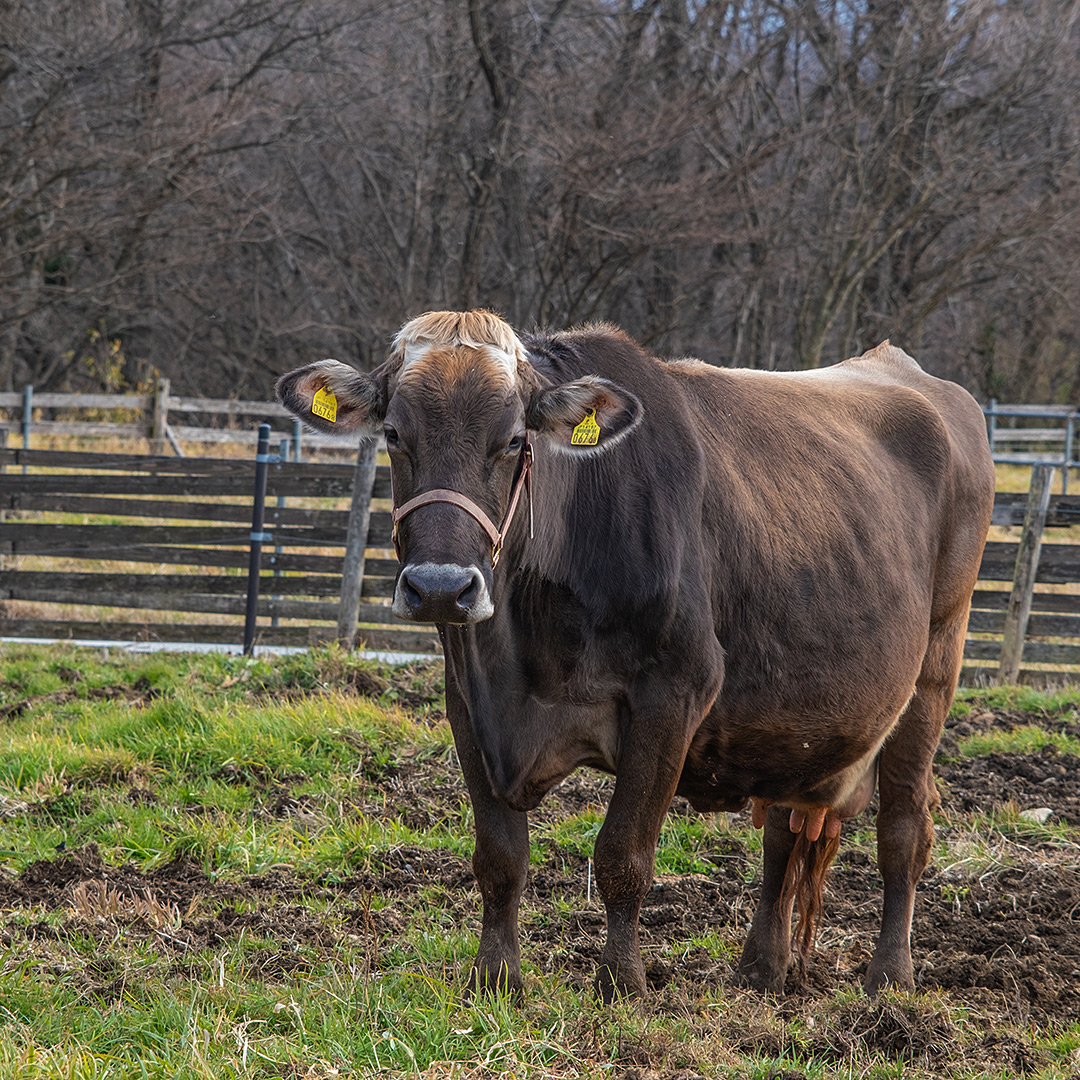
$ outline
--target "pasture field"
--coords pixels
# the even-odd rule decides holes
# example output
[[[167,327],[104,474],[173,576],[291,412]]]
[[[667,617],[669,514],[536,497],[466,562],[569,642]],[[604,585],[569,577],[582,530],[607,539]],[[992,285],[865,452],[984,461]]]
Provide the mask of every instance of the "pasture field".
[[[652,993],[646,1002],[600,1007],[588,988],[603,936],[603,910],[591,882],[590,857],[611,781],[587,772],[576,773],[533,814],[531,877],[521,911],[526,1000],[468,999],[464,984],[479,929],[480,906],[471,875],[471,813],[444,716],[439,665],[381,669],[333,648],[281,659],[129,653],[7,644],[0,659],[0,1078],[309,1078],[377,1076],[566,1078],[779,1080],[1080,1077],[1080,692],[1002,689],[961,692],[937,759],[942,800],[934,859],[918,891],[913,948],[919,992],[866,999],[859,990],[881,910],[871,813],[846,825],[808,986],[771,999],[735,987],[733,975],[760,873],[760,839],[746,814],[699,816],[677,801],[663,827],[656,884],[642,914],[642,939]]]

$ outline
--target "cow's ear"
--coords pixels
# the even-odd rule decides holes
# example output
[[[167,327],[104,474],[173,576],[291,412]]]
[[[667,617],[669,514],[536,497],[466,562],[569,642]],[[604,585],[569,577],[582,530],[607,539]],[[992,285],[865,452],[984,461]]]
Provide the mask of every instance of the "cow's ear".
[[[372,375],[364,374],[331,358],[311,364],[282,376],[276,384],[278,400],[291,412],[313,428],[332,435],[351,436],[372,436],[380,433],[386,410],[386,401],[384,385],[377,372]]]
[[[545,436],[553,450],[568,454],[595,454],[607,451],[633,430],[642,419],[644,412],[642,404],[635,395],[607,380],[597,376],[587,376],[572,382],[536,391],[529,402],[526,411],[526,426]]]

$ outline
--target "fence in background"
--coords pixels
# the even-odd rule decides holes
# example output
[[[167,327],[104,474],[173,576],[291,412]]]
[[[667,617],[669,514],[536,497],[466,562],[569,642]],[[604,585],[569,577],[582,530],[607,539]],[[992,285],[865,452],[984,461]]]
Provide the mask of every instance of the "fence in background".
[[[0,393],[0,409],[10,414],[8,419],[0,419],[0,433],[21,433],[23,448],[30,448],[32,434],[56,434],[83,437],[131,437],[148,439],[152,454],[163,455],[167,446],[182,457],[181,442],[255,444],[257,422],[270,422],[275,431],[271,438],[288,437],[298,449],[302,438],[308,446],[342,449],[342,442],[302,431],[302,425],[279,404],[268,402],[174,396],[168,379],[159,378],[150,394],[125,394],[36,393],[31,385],[16,393]],[[1071,406],[1001,404],[993,398],[983,409],[987,422],[988,437],[996,462],[1016,464],[1053,464],[1066,470],[1080,465],[1075,457],[1078,410]],[[100,420],[100,413],[136,414],[132,420]],[[95,419],[73,419],[71,414],[95,413]],[[53,413],[53,419],[44,418],[40,413]]]
[[[1080,467],[1080,461],[1074,457],[1076,450],[1076,429],[1078,410],[1071,406],[1001,404],[992,398],[983,409],[987,422],[988,437],[995,462],[1006,464],[1034,465],[1039,464],[1054,465],[1062,469],[1063,490],[1067,491],[1069,467]]]
[[[33,435],[60,435],[76,437],[146,438],[152,455],[163,456],[169,448],[176,456],[184,456],[182,443],[255,445],[257,437],[256,428],[261,421],[271,423],[273,445],[280,439],[289,439],[293,456],[299,461],[302,447],[352,451],[340,441],[302,431],[302,424],[281,406],[271,402],[188,397],[171,395],[169,379],[159,379],[150,394],[108,394],[36,393],[31,385],[16,393],[0,393],[0,409],[8,414],[8,419],[0,419],[0,445],[6,446],[9,433],[19,433],[24,450],[31,448]]]
[[[212,459],[0,449],[0,602],[5,602],[5,636],[240,643],[250,590],[242,571],[250,559],[255,464],[249,459]],[[391,553],[388,468],[373,464],[299,463],[283,453],[269,456],[263,566],[252,602],[258,643],[301,646],[332,638],[348,640],[354,627],[368,647],[407,652],[437,652],[437,638],[430,627],[403,627],[388,610],[397,564]],[[1022,527],[1018,542],[988,542],[975,595],[965,653],[965,681],[1065,681],[1080,677],[1080,545],[1043,541],[1047,531],[1080,524],[1080,496],[1049,495],[1053,465],[1035,464],[1030,494],[998,494],[993,523]],[[1020,430],[1037,449],[997,458],[1029,464],[1050,453],[1049,428],[1000,428],[996,419],[1005,416],[1057,418],[1059,466],[1072,463],[1074,410],[997,406],[987,413],[991,442],[999,449]],[[139,610],[159,613],[144,621],[100,622],[62,617],[35,618],[19,614],[29,603]],[[129,398],[161,422],[174,408],[166,386],[156,405],[150,396],[101,396],[113,407],[127,407]],[[188,406],[227,405],[232,416],[276,412],[292,427],[292,417],[270,404],[187,399]],[[125,425],[57,422],[41,429],[73,434],[91,427],[125,434]],[[59,512],[85,516],[81,525],[42,519]],[[213,623],[180,621],[194,612],[221,617]],[[109,563],[147,564],[147,571],[107,568]],[[79,395],[85,408],[103,408],[93,396]],[[256,432],[228,431],[228,436],[253,441]],[[45,404],[62,409],[54,400],[74,395],[48,395]],[[8,556],[34,556],[34,568]],[[130,433],[163,431],[133,424]],[[0,407],[9,407],[11,395],[0,395]]]
[[[1010,682],[1043,683],[1068,682],[1080,680],[1080,545],[1060,542],[1043,543],[1047,531],[1080,524],[1080,496],[1050,495],[1054,466],[1035,465],[1029,493],[997,493],[993,523],[1000,526],[1021,526],[1018,541],[988,541],[980,571],[980,586],[974,594],[965,653],[965,682]]]
[[[0,599],[5,609],[0,632],[9,637],[227,643],[241,644],[250,589],[247,574],[253,544],[252,509],[256,465],[254,461],[0,449]],[[348,464],[290,462],[266,454],[266,502],[255,608],[257,644],[304,646],[333,638],[360,639],[367,648],[403,652],[437,652],[438,639],[431,627],[407,627],[393,616],[386,602],[391,597],[397,563],[391,552],[391,514],[378,501],[390,499],[388,468]],[[92,621],[65,613],[42,616],[24,614],[27,604],[152,611],[145,621]],[[352,542],[348,567],[350,522],[366,521],[362,542]],[[43,515],[83,515],[83,522],[43,521]],[[211,622],[182,621],[198,612],[223,617]],[[366,476],[367,489],[353,498],[357,475]],[[342,581],[351,582],[354,595],[342,597]],[[342,631],[339,621],[343,608],[351,614]]]

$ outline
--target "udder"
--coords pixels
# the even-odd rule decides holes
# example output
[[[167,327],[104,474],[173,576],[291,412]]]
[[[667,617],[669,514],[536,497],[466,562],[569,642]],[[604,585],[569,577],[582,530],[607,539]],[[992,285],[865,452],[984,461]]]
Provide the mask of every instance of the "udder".
[[[792,833],[804,832],[808,840],[815,841],[823,835],[828,839],[839,837],[842,820],[853,818],[862,812],[870,802],[876,785],[877,761],[876,755],[855,779],[855,783],[829,802],[803,801],[797,798],[781,800],[751,797],[750,802],[752,823],[755,829],[764,827],[768,807],[777,804],[790,807],[789,828]]]

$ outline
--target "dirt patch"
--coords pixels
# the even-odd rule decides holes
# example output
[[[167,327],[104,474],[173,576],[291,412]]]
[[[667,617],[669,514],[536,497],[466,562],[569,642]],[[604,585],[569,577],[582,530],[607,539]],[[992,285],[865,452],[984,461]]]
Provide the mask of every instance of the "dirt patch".
[[[1080,757],[1060,752],[1052,745],[1045,745],[1038,754],[996,753],[956,761],[946,767],[939,766],[936,773],[942,780],[943,811],[947,813],[979,812],[1012,804],[1021,811],[1045,808],[1052,811],[1052,819],[1080,826]]]
[[[77,699],[111,701],[125,701],[137,705],[145,705],[160,695],[160,691],[144,679],[138,679],[132,684],[115,685],[77,689],[73,686],[46,694],[26,698],[0,706],[0,721],[11,721],[23,715],[29,709],[42,704],[62,705]],[[60,669],[79,677],[64,681],[77,682],[81,680],[81,674],[70,669]]]

